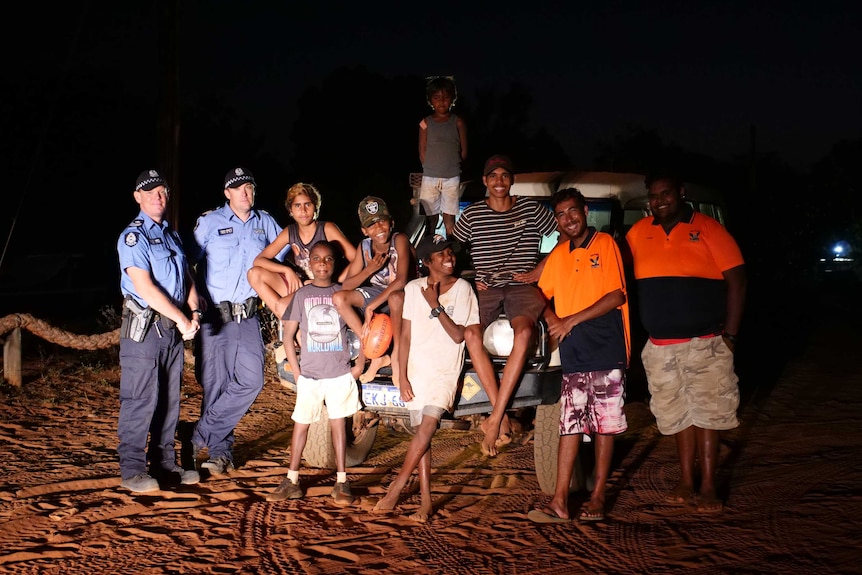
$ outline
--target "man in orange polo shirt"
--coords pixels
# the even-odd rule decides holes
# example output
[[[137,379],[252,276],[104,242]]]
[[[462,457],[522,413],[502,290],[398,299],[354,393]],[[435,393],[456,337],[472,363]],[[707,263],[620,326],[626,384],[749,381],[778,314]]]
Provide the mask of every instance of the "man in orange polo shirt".
[[[591,497],[578,514],[581,521],[599,521],[605,518],[605,489],[612,457],[614,436],[625,431],[627,426],[624,410],[625,372],[630,355],[629,315],[623,266],[619,248],[611,236],[587,226],[587,206],[583,194],[573,187],[555,192],[550,202],[563,240],[548,256],[538,285],[551,303],[544,312],[550,335],[558,340],[562,367],[560,430],[556,486],[553,498],[543,509],[534,509],[527,516],[538,523],[569,521],[568,497],[573,468],[584,433],[593,434],[596,452],[595,479]]]
[[[681,470],[680,481],[665,498],[669,504],[695,504],[699,512],[716,513],[724,508],[717,493],[715,481],[718,463],[719,431],[734,428],[738,425],[736,413],[739,403],[738,378],[734,371],[733,351],[744,308],[746,281],[743,258],[736,242],[723,226],[714,219],[694,211],[685,201],[685,189],[681,181],[673,175],[663,174],[647,178],[648,204],[653,217],[640,220],[631,228],[626,237],[632,253],[638,289],[641,320],[649,336],[641,355],[651,395],[650,407],[662,435],[675,435]],[[695,485],[695,461],[699,463],[700,481],[699,490]]]

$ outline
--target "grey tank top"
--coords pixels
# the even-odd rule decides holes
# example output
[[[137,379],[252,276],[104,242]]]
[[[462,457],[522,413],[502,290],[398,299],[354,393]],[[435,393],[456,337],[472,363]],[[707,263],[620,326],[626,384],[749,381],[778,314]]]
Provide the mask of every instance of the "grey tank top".
[[[435,122],[432,116],[427,116],[425,120],[427,133],[425,156],[423,166],[423,176],[439,178],[451,178],[459,176],[461,172],[460,145],[460,139],[457,127],[457,118],[456,114],[450,114],[449,121],[442,123]]]

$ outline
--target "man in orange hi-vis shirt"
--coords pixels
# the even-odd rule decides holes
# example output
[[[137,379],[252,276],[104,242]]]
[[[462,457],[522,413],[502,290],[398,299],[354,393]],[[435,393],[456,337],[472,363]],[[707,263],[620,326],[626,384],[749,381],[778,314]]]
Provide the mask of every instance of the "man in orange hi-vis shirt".
[[[651,395],[650,406],[662,434],[675,436],[681,471],[680,481],[666,496],[667,503],[693,505],[702,513],[720,513],[724,505],[716,489],[720,431],[735,428],[738,424],[736,413],[739,403],[738,378],[735,373],[733,353],[744,307],[746,280],[743,257],[735,240],[719,222],[692,209],[685,201],[685,186],[673,175],[662,175],[647,178],[648,204],[652,215],[636,223],[625,236],[632,252],[639,297],[641,319],[649,337],[641,354]],[[699,464],[700,486],[695,485],[695,461]]]

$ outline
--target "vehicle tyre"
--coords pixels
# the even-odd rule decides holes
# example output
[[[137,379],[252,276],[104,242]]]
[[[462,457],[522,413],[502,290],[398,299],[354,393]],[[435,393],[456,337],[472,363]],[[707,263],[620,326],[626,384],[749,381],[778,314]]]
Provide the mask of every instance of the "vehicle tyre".
[[[560,413],[560,401],[555,404],[547,405],[538,405],[536,408],[534,438],[534,461],[538,483],[543,493],[553,495],[556,488],[556,481],[559,439]],[[579,491],[585,486],[583,469],[579,455],[575,461],[569,489],[570,494]]]
[[[306,463],[309,467],[336,469],[335,455],[327,410],[324,405],[321,419],[310,425],[306,445],[302,453]],[[346,418],[347,438],[346,461],[346,467],[354,467],[362,464],[370,452],[376,438],[378,420],[372,420],[357,433],[353,431],[353,417],[362,417],[364,413],[358,412],[355,416]]]

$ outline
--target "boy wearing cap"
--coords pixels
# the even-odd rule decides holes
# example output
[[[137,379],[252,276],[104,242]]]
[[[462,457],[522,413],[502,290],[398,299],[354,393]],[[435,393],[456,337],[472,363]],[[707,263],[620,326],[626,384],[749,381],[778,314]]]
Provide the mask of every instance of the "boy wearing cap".
[[[407,237],[401,233],[393,232],[394,223],[384,201],[378,197],[367,196],[359,203],[358,212],[362,232],[365,237],[356,248],[356,256],[350,264],[340,292],[333,295],[333,304],[349,326],[362,324],[360,337],[367,329],[374,312],[389,313],[392,322],[393,344],[391,359],[394,385],[399,386],[398,357],[403,301],[403,290],[409,277],[412,251]],[[378,369],[383,366],[385,358],[372,359],[369,369],[360,378],[360,382],[368,382],[374,378]],[[364,321],[360,319],[354,308],[363,309]]]
[[[187,317],[182,308],[197,309],[198,296],[179,236],[164,219],[169,195],[166,181],[157,170],[146,170],[139,175],[132,195],[141,208],[138,215],[120,235],[117,246],[121,276],[120,287],[124,297],[119,357],[121,369],[120,394],[120,409],[118,421],[118,450],[122,487],[138,493],[155,491],[160,488],[157,478],[188,484],[198,483],[199,478],[197,471],[184,469],[176,462],[175,439],[180,410],[180,395],[183,365],[183,340],[191,340],[201,326],[193,311]]]
[[[469,245],[471,258],[476,274],[476,286],[479,300],[481,325],[470,326],[464,334],[472,364],[493,406],[493,411],[481,425],[485,435],[482,445],[483,452],[491,457],[497,454],[497,442],[504,443],[511,441],[505,410],[521,375],[537,320],[544,310],[545,300],[535,284],[541,274],[540,249],[543,236],[551,236],[557,229],[557,223],[550,211],[533,199],[509,195],[515,176],[508,156],[494,155],[485,162],[483,180],[487,190],[486,198],[467,207],[456,223],[453,233],[454,238]],[[490,358],[483,345],[483,330],[503,312],[507,315],[514,333],[513,348],[503,370],[499,384]]]
[[[207,447],[208,460],[200,465],[214,475],[222,474],[234,468],[232,449],[235,427],[257,397],[264,385],[264,347],[257,310],[261,301],[246,277],[257,255],[279,235],[281,228],[272,216],[265,211],[253,208],[257,183],[249,170],[238,167],[229,171],[224,178],[224,195],[227,200],[222,207],[206,212],[198,218],[194,231],[195,246],[190,254],[197,265],[197,273],[203,297],[201,301],[202,321],[196,366],[198,380],[203,389],[201,415],[191,440],[196,451]],[[285,272],[293,292],[301,286],[301,281],[294,271]]]
[[[457,242],[436,235],[423,237],[417,248],[417,255],[429,276],[412,280],[405,287],[399,363],[401,371],[400,386],[401,397],[407,404],[415,433],[409,446],[399,473],[390,485],[385,496],[375,505],[374,512],[394,510],[401,493],[414,469],[418,469],[421,497],[420,509],[409,518],[424,523],[433,512],[430,487],[431,441],[443,413],[452,409],[459,378],[464,364],[465,349],[464,336],[466,329],[479,323],[478,301],[471,285],[466,281],[454,276],[455,254],[461,248]]]

